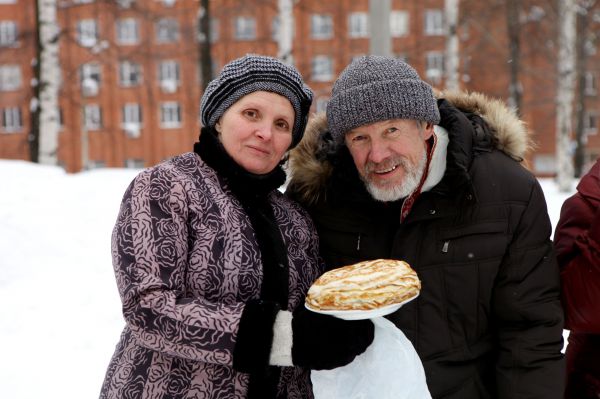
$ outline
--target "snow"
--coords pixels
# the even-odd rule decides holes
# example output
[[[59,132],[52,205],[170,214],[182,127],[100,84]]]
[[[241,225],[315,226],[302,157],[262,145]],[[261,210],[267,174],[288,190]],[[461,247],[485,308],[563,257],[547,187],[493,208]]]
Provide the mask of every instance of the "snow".
[[[110,246],[111,230],[116,219],[121,198],[128,184],[139,171],[130,169],[103,169],[68,175],[57,167],[42,166],[21,161],[0,160],[0,180],[3,184],[0,199],[0,355],[0,397],[14,399],[29,399],[48,398],[77,399],[98,397],[104,374],[124,324],[120,311],[121,306],[111,265]],[[557,222],[561,204],[569,194],[559,193],[552,180],[542,179],[541,183],[545,193],[553,225]]]

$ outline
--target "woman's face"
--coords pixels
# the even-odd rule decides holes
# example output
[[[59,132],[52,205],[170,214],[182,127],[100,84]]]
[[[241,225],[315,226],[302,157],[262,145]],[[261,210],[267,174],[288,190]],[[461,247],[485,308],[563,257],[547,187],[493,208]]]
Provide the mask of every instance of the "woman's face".
[[[216,126],[219,137],[225,149],[235,162],[249,172],[255,174],[267,174],[275,168],[291,145],[295,114],[291,104],[287,98],[274,93],[263,91],[257,91],[244,96],[234,103],[222,116]]]

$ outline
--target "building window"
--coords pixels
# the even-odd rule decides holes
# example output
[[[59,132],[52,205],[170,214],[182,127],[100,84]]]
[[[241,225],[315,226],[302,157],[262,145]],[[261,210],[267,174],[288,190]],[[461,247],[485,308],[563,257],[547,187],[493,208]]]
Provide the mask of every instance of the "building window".
[[[181,126],[181,112],[179,103],[175,102],[163,102],[160,106],[160,122],[162,128],[177,128]]]
[[[391,37],[403,37],[408,35],[409,31],[409,16],[408,12],[404,11],[392,11],[390,15],[390,33]]]
[[[18,107],[8,107],[2,109],[2,131],[6,133],[15,133],[21,131],[22,127],[22,120],[21,109]]]
[[[584,44],[584,48],[586,55],[591,56],[596,55],[597,51],[597,49],[595,41],[593,38],[586,38],[584,39],[578,39],[581,40],[585,40]]]
[[[171,43],[179,41],[179,25],[177,20],[172,18],[163,18],[158,20],[155,26],[156,32],[156,41],[159,43]]]
[[[0,47],[13,47],[17,45],[17,24],[12,21],[0,21]]]
[[[255,18],[250,17],[238,16],[234,21],[234,36],[236,40],[254,40],[256,37],[256,22]]]
[[[141,109],[140,105],[137,103],[128,103],[123,106],[122,111],[122,121],[123,125],[130,124],[136,124],[141,125],[142,120]]]
[[[540,174],[554,174],[556,171],[556,159],[555,155],[551,154],[537,154],[539,155],[534,155],[533,159],[534,169],[535,173]]]
[[[160,84],[162,90],[168,93],[172,93],[176,91],[180,81],[180,71],[179,64],[177,61],[169,60],[160,62],[158,66],[158,76]]]
[[[126,9],[131,8],[131,7],[134,2],[134,0],[117,0],[117,4],[119,8],[124,9]]]
[[[333,78],[333,62],[330,56],[319,55],[321,56],[315,56],[312,61],[312,68],[311,79],[315,81],[331,81]]]
[[[87,165],[87,169],[98,169],[105,168],[106,166],[106,162],[101,160],[90,160]]]
[[[126,19],[121,19],[116,22],[117,43],[123,45],[133,45],[139,43],[139,34],[138,21],[133,18],[124,18]]]
[[[137,63],[129,61],[123,61],[119,63],[119,83],[121,87],[129,87],[136,86],[140,84],[142,79],[141,66]]]
[[[96,104],[90,104],[84,106],[84,127],[88,130],[98,130],[102,128],[102,115],[100,106]]]
[[[445,35],[443,12],[441,9],[431,9],[425,11],[425,35]]]
[[[365,38],[369,36],[368,14],[363,12],[354,12],[349,14],[349,37],[354,38]]]
[[[589,96],[595,96],[597,93],[597,88],[596,77],[594,73],[590,72],[586,72],[585,75],[585,80],[584,93]]]
[[[315,110],[317,113],[320,112],[325,112],[330,98],[328,97],[318,97],[316,101]]]
[[[311,17],[311,37],[314,39],[331,39],[333,36],[333,21],[331,15],[317,14],[313,14]]]
[[[101,80],[101,65],[92,63],[88,63],[86,64],[82,64],[80,68],[80,82],[82,93],[85,97],[96,96],[98,93]]]
[[[597,134],[598,126],[598,114],[593,111],[589,111],[585,113],[584,118],[584,130],[585,134],[590,135],[595,135]]]
[[[21,69],[19,65],[0,65],[0,91],[11,91],[19,89],[21,87],[22,83]]]
[[[122,126],[124,130],[128,137],[132,138],[136,138],[140,136],[140,130],[142,121],[141,106],[137,103],[126,103],[122,108]]]
[[[425,74],[426,78],[429,82],[433,84],[440,84],[443,76],[444,68],[444,56],[443,52],[433,51],[435,52],[428,52],[426,55],[426,70]]]
[[[78,21],[77,26],[77,39],[80,45],[86,47],[93,47],[97,42],[98,38],[97,21],[93,19],[86,19]]]
[[[125,160],[124,165],[125,168],[140,169],[144,168],[144,164],[145,164],[143,159],[138,159],[130,158]]]

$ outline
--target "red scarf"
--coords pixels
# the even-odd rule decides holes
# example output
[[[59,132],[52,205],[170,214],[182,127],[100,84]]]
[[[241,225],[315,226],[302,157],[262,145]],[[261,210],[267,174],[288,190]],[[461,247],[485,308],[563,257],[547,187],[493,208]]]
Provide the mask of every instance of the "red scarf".
[[[428,176],[429,168],[433,153],[437,143],[437,138],[434,133],[431,139],[426,141],[427,149],[427,157],[425,169],[418,186],[403,202],[401,209],[400,218],[400,223],[402,223],[412,208],[416,200],[421,193],[422,188]]]

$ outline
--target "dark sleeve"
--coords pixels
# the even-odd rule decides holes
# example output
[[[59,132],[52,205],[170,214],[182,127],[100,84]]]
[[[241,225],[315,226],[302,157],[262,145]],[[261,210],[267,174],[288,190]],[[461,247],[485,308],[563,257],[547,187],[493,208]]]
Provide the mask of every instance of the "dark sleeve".
[[[561,210],[561,216],[555,235],[558,257],[561,267],[561,282],[563,305],[565,309],[565,326],[570,330],[589,333],[600,334],[600,209],[592,210],[589,204],[577,194],[565,201]]]
[[[498,274],[493,295],[493,310],[497,327],[499,343],[499,350],[496,368],[497,397],[502,399],[519,398],[559,399],[563,397],[565,373],[562,351],[563,312],[560,301],[559,272],[550,237],[551,227],[542,190],[537,181],[533,181],[528,201],[523,202],[523,211],[518,223],[514,228],[514,234]]]

